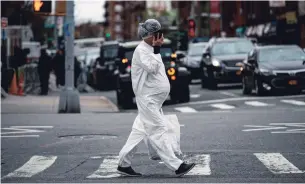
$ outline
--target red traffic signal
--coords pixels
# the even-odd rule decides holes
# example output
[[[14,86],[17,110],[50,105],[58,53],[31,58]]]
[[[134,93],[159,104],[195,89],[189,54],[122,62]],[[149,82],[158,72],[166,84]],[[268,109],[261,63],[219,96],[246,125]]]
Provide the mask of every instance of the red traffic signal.
[[[195,26],[195,21],[192,19],[191,18],[188,22],[189,26],[189,28],[195,28],[196,24]]]

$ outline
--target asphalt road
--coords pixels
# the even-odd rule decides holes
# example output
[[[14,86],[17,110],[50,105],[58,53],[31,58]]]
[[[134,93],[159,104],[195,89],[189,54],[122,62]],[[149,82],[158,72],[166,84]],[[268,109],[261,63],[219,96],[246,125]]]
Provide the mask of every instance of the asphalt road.
[[[132,178],[120,177],[116,172],[118,153],[126,141],[136,114],[137,110],[122,110],[116,113],[55,114],[2,114],[1,121],[1,182],[49,182],[53,183],[58,182],[104,182],[108,183],[125,182],[143,183],[150,182],[166,182],[170,183],[183,182],[243,182],[305,182],[305,93],[300,95],[290,95],[258,97],[254,95],[244,96],[241,92],[240,85],[223,86],[216,90],[201,89],[200,85],[194,84],[190,86],[191,92],[191,102],[182,104],[166,104],[163,108],[166,114],[177,114],[181,125],[181,148],[184,153],[184,159],[188,161],[195,161],[197,165],[193,172],[182,178],[176,178],[173,172],[166,168],[164,164],[148,159],[146,146],[141,144],[133,162],[135,170],[144,173],[144,178]],[[86,94],[95,96],[103,95],[116,104],[116,99],[114,91]]]
[[[243,95],[242,93],[241,84],[223,84],[216,90],[202,89],[200,84],[191,84],[190,87],[190,94],[191,98],[190,102],[181,104],[173,104],[166,102],[162,109],[166,112],[170,112],[193,113],[205,111],[238,111],[250,109],[256,110],[257,109],[265,109],[267,110],[271,108],[276,109],[285,109],[287,110],[305,108],[305,91],[301,94],[297,95],[283,94],[274,96],[270,95],[261,97],[254,95],[256,94],[248,95]],[[115,104],[117,104],[115,92],[113,91],[106,92],[101,93]],[[135,109],[127,110],[121,109],[120,112],[131,112],[135,113],[138,111]]]
[[[135,170],[144,173],[144,178],[128,178],[118,176],[115,172],[118,153],[126,141],[136,114],[132,113],[77,114],[65,115],[48,114],[44,115],[26,114],[2,114],[1,141],[2,145],[1,170],[1,182],[25,182],[29,183],[44,182],[68,182],[72,183],[81,182],[90,182],[107,183],[126,182],[141,183],[152,182],[156,183],[163,182],[173,183],[178,182],[186,183],[195,182],[305,182],[305,109],[291,110],[272,108],[267,110],[261,109],[248,109],[230,112],[222,111],[187,113],[177,113],[181,126],[181,148],[185,155],[185,159],[196,162],[197,166],[190,175],[180,178],[176,178],[173,172],[166,168],[164,164],[148,160],[147,151],[145,145],[141,144],[133,163]]]

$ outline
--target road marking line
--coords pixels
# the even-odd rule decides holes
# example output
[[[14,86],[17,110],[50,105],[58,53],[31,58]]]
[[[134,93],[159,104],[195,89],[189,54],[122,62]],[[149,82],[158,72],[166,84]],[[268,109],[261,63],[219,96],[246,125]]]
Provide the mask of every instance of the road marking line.
[[[105,157],[102,163],[96,171],[92,174],[86,177],[89,179],[96,178],[111,178],[118,177],[121,175],[117,173],[117,168],[119,160],[119,157],[117,156],[108,156],[106,157]]]
[[[300,106],[304,106],[305,104],[305,102],[301,101],[293,100],[281,100],[281,102],[291,104]]]
[[[199,155],[195,155],[187,159],[187,161],[196,163],[196,166],[187,174],[185,175],[211,175],[211,171],[210,166],[211,159],[209,154],[197,154]]]
[[[229,98],[213,100],[208,100],[192,102],[183,103],[185,104],[192,105],[205,104],[216,103],[220,103],[232,101],[236,101],[249,100],[263,100],[280,99],[284,98],[282,96],[278,97],[243,97]],[[298,98],[305,97],[305,95],[294,95],[292,96],[285,96],[286,99],[291,98]]]
[[[32,156],[31,159],[22,166],[13,172],[5,176],[5,178],[12,177],[26,177],[28,178],[33,176],[43,171],[48,168],[54,163],[57,158],[57,156]]]
[[[236,107],[229,105],[220,103],[218,104],[212,104],[209,106],[215,107],[213,108],[226,109],[233,109]]]
[[[269,104],[257,101],[246,101],[245,103],[246,105],[255,106],[260,106],[258,107],[265,106],[269,106],[272,104]]]
[[[198,112],[196,110],[190,107],[179,107],[175,108],[175,110],[185,113],[193,113]]]
[[[190,97],[193,98],[199,98],[200,96],[200,94],[191,94]]]
[[[12,135],[2,136],[1,134],[1,138],[12,138],[25,137],[39,137],[39,135]]]
[[[299,173],[304,173],[304,171],[299,170],[299,169],[287,160],[282,154],[278,153],[254,153],[254,154],[270,171],[275,174],[279,174],[294,173],[292,174]]]
[[[11,126],[9,127],[16,128],[53,128],[53,126]]]
[[[234,97],[238,96],[234,94],[229,92],[219,92],[222,94],[233,97]]]
[[[254,129],[246,129],[241,131],[248,132],[255,131],[270,130],[286,129],[288,128],[286,127],[278,127],[268,126],[252,125],[244,125],[244,127],[250,127]]]

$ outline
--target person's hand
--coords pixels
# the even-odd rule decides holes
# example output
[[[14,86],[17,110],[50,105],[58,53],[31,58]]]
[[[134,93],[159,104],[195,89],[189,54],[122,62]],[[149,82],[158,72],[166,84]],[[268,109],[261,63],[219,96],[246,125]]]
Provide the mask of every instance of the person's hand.
[[[159,38],[159,32],[157,35],[157,39],[154,35],[153,40],[153,44],[151,45],[156,46],[161,46],[163,44],[164,40],[163,33],[162,36],[163,37]]]

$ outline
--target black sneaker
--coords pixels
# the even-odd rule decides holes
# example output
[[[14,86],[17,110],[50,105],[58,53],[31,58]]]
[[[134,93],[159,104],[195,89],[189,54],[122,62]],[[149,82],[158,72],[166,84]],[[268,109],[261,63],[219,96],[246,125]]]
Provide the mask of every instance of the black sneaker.
[[[194,163],[186,164],[187,163],[182,163],[178,169],[178,170],[175,171],[175,172],[178,177],[182,176],[188,173],[195,165]]]
[[[125,176],[129,176],[136,177],[142,176],[142,174],[138,173],[137,173],[130,167],[121,167],[119,165],[117,169],[118,173],[119,173]]]

